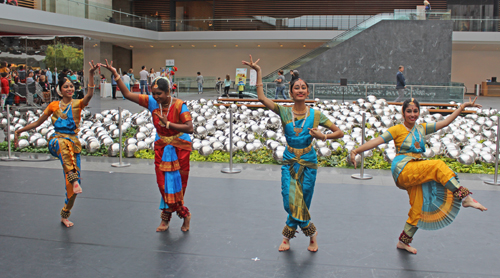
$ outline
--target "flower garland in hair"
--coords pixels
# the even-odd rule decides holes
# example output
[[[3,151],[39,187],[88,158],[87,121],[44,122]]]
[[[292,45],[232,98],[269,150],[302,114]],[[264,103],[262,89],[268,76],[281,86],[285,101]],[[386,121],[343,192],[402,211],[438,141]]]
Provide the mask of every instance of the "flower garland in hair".
[[[152,88],[153,88],[157,89],[158,87],[158,83],[157,85],[158,80],[163,79],[167,81],[169,89],[170,87],[171,89],[171,84],[169,79],[165,77],[159,76],[161,77],[157,77],[154,79]]]

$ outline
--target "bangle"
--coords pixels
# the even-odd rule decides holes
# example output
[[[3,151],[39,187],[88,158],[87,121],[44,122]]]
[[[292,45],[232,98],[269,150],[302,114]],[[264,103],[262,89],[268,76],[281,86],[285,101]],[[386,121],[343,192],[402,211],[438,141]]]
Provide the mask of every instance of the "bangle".
[[[321,140],[325,142],[327,139],[327,135],[325,134],[324,135],[325,137],[323,138],[325,139]]]
[[[95,84],[94,86],[87,86],[88,89],[92,88],[93,90],[95,88]]]
[[[169,129],[169,126],[170,122],[168,121],[167,120],[166,128]]]
[[[116,77],[115,76],[114,80],[117,81],[122,77],[120,76]]]
[[[263,87],[263,84],[256,84],[255,87]]]

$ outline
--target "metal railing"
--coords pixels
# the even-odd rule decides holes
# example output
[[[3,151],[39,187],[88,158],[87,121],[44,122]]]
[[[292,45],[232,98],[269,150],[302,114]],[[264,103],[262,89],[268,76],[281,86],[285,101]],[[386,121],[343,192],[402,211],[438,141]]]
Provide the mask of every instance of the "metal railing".
[[[349,100],[355,100],[361,98],[365,98],[371,95],[391,101],[399,96],[394,84],[349,84],[346,86],[341,86],[340,83],[308,83],[310,92],[309,98],[314,99],[326,99]],[[404,98],[415,98],[422,102],[434,102],[438,103],[453,101],[463,103],[465,92],[465,86],[461,85],[452,85],[448,86],[436,85],[407,85],[405,91]],[[276,83],[272,82],[264,82],[264,91],[267,97],[275,99]],[[248,93],[257,97],[255,87],[251,87]],[[285,93],[288,98],[289,87],[286,83]],[[280,94],[277,98],[281,98]]]

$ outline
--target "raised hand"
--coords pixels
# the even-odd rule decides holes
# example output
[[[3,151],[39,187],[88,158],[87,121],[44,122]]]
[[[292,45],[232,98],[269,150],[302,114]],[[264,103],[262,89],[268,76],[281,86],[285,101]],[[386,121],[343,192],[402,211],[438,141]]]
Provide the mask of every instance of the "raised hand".
[[[243,60],[242,63],[243,64],[248,66],[257,71],[261,69],[259,65],[256,64],[261,60],[259,58],[257,61],[253,62],[252,55],[248,55],[250,56],[250,62],[246,61]]]
[[[89,72],[91,76],[93,76],[96,70],[100,68],[101,64],[97,63],[99,64],[94,64],[94,62],[92,59],[91,62],[89,62],[90,67]]]
[[[480,108],[483,106],[479,104],[475,104],[476,99],[477,101],[477,95],[473,101],[472,100],[470,96],[469,98],[469,102],[465,103],[464,104],[464,108],[467,107],[476,107]]]
[[[101,66],[107,69],[112,73],[114,74],[112,75],[117,74],[117,73],[116,69],[112,66],[113,62],[113,61],[110,62],[110,64],[106,58],[105,60],[106,62],[105,66],[104,64],[98,64]]]

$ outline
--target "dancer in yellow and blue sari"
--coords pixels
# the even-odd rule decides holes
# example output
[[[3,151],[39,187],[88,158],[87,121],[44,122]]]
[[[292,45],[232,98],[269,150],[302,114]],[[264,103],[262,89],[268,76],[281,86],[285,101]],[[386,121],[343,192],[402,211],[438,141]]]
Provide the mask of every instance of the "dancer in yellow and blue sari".
[[[391,169],[396,186],[408,192],[411,206],[406,223],[397,243],[397,248],[416,254],[417,250],[409,245],[418,228],[426,230],[436,230],[451,224],[457,215],[461,206],[466,207],[472,207],[483,211],[488,210],[472,198],[468,189],[460,185],[457,175],[442,160],[424,160],[420,157],[425,151],[425,136],[449,125],[462,111],[466,107],[482,107],[473,101],[461,105],[456,111],[441,122],[416,124],[420,111],[419,103],[414,99],[408,99],[403,104],[402,111],[405,123],[391,127],[378,138],[373,139],[351,152],[351,161],[355,161],[355,156],[360,153],[373,148],[381,144],[394,140],[397,151],[397,155],[392,162]]]
[[[61,162],[65,179],[66,189],[66,195],[65,204],[60,213],[61,217],[61,222],[67,227],[73,226],[72,222],[68,220],[76,198],[77,194],[83,193],[80,184],[80,173],[81,169],[80,160],[81,145],[77,135],[79,130],[82,109],[87,106],[92,97],[95,86],[93,83],[93,77],[95,72],[101,65],[94,65],[93,60],[90,64],[89,77],[89,83],[87,92],[83,99],[72,99],[75,89],[73,84],[70,79],[62,74],[59,75],[59,79],[56,91],[62,99],[58,101],[51,102],[37,121],[27,125],[15,132],[15,142],[17,145],[18,139],[18,135],[23,132],[38,127],[50,117],[54,126],[55,133],[49,139],[49,150],[51,154],[58,158]]]
[[[320,140],[334,139],[343,137],[344,133],[320,112],[306,106],[305,101],[309,94],[308,84],[299,77],[290,83],[290,96],[294,103],[293,107],[287,107],[276,104],[264,95],[263,89],[261,68],[257,64],[258,60],[254,63],[250,55],[250,62],[244,61],[242,62],[257,71],[257,92],[259,100],[268,108],[280,116],[284,130],[287,146],[283,156],[282,177],[282,195],[285,210],[288,214],[285,227],[282,232],[283,239],[278,251],[285,251],[290,249],[290,239],[295,237],[296,229],[300,227],[303,233],[311,239],[307,250],[314,252],[318,250],[316,226],[311,222],[311,216],[309,210],[314,192],[317,170],[317,156],[313,146],[313,139]],[[320,125],[333,132],[325,135],[317,129]]]

